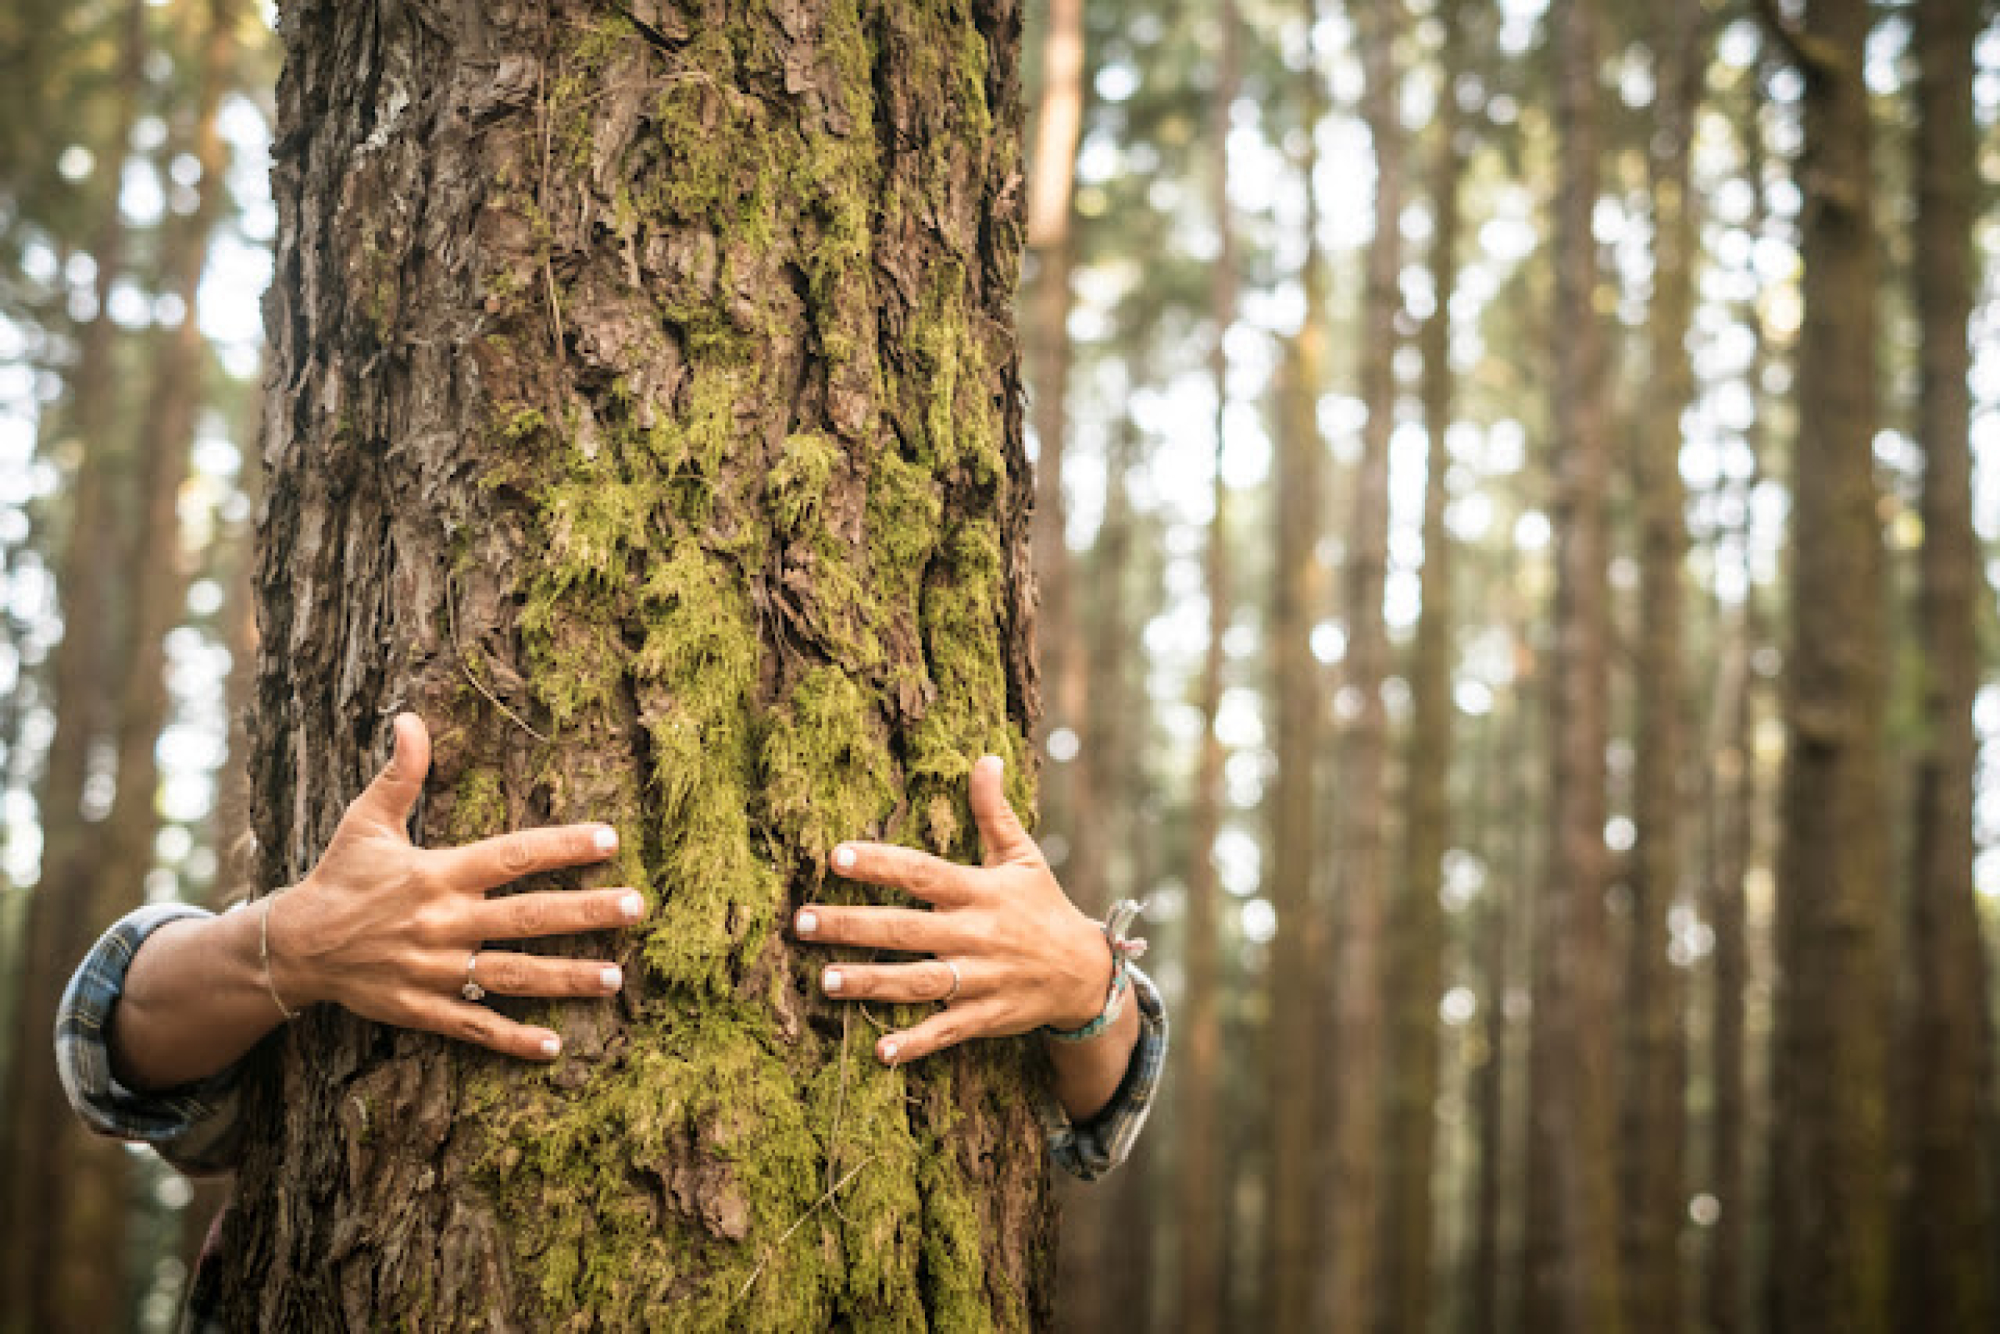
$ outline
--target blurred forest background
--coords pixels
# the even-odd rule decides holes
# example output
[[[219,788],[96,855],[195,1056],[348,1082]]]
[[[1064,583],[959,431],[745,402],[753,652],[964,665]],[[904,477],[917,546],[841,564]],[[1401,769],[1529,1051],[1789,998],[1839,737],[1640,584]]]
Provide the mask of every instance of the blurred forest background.
[[[2000,907],[2000,704],[1992,594],[2000,529],[2000,214],[2000,37],[1980,0],[1650,0],[1043,0],[1028,9],[1030,235],[1019,311],[1039,482],[1044,847],[1080,904],[1141,896],[1177,1043],[1164,1102],[1132,1164],[1100,1187],[1067,1191],[1062,1320],[1074,1330],[1983,1330],[2000,1323],[1991,941]],[[51,1264],[126,1287],[135,1328],[169,1329],[211,1199],[142,1152],[82,1144],[59,1100],[47,1042],[55,992],[98,929],[140,900],[227,896],[242,838],[238,670],[256,633],[244,575],[258,483],[254,417],[273,217],[266,181],[276,16],[248,0],[10,0],[0,11],[0,1060],[5,1062],[0,1328]]]

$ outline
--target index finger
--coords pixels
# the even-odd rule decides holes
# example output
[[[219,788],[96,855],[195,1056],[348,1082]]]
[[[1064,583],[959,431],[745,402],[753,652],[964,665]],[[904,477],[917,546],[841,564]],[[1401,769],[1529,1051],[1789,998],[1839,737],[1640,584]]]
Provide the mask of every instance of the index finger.
[[[927,902],[941,906],[965,903],[972,897],[967,869],[917,850],[894,845],[856,842],[837,846],[831,860],[835,872],[848,879],[903,890]]]
[[[426,853],[438,875],[453,888],[469,892],[485,892],[526,876],[553,870],[602,862],[617,852],[618,833],[606,824],[584,824],[533,829],[499,836],[454,848]]]

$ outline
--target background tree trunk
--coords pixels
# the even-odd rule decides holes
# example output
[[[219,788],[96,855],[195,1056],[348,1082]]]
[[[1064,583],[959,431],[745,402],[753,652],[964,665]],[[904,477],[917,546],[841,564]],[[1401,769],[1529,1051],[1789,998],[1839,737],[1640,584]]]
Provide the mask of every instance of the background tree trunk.
[[[1432,1306],[1435,1215],[1433,1188],[1441,1048],[1437,1022],[1445,940],[1440,897],[1443,861],[1450,842],[1449,802],[1454,704],[1454,550],[1445,522],[1451,461],[1446,443],[1453,412],[1450,297],[1456,283],[1462,213],[1457,76],[1464,63],[1464,14],[1459,0],[1440,3],[1439,99],[1430,132],[1429,202],[1434,224],[1428,260],[1435,305],[1419,334],[1422,410],[1427,446],[1422,536],[1422,605],[1408,667],[1412,704],[1407,745],[1405,819],[1399,885],[1388,907],[1392,964],[1386,979],[1390,1012],[1380,1328],[1386,1333],[1428,1330]],[[1486,1115],[1490,1095],[1497,1122],[1499,1029],[1498,970],[1490,971],[1480,1010],[1487,1034],[1484,1064],[1478,1069],[1478,1116]],[[1478,1189],[1483,1202],[1490,1168],[1482,1158]],[[1500,928],[1490,922],[1486,928],[1497,941]]]
[[[1811,0],[1804,34],[1787,34],[1804,79],[1801,240],[1803,310],[1796,373],[1798,432],[1792,463],[1791,636],[1785,670],[1787,745],[1777,877],[1777,992],[1772,1083],[1775,1102],[1769,1161],[1773,1208],[1768,1319],[1776,1334],[1864,1334],[1887,1330],[1891,1259],[1888,1183],[1887,1042],[1880,1016],[1893,1011],[1888,970],[1888,844],[1882,799],[1886,694],[1884,570],[1871,446],[1876,426],[1877,237],[1873,225],[1872,129],[1863,66],[1871,12],[1866,0]]]
[[[1604,902],[1608,873],[1605,842],[1609,648],[1607,545],[1608,452],[1602,319],[1597,310],[1598,267],[1592,221],[1599,190],[1597,85],[1599,52],[1597,0],[1564,0],[1550,9],[1560,161],[1553,231],[1555,290],[1551,520],[1556,534],[1557,583],[1549,699],[1551,712],[1550,867],[1536,902],[1527,1232],[1528,1328],[1558,1334],[1615,1334],[1620,1328],[1613,1033],[1616,978]]]
[[[1699,223],[1691,182],[1691,137],[1699,105],[1705,54],[1700,0],[1671,0],[1651,24],[1656,89],[1649,158],[1654,216],[1654,288],[1646,341],[1648,370],[1639,443],[1632,458],[1633,503],[1638,513],[1641,616],[1636,637],[1633,812],[1636,835],[1629,878],[1632,900],[1622,1012],[1625,1068],[1621,1076],[1619,1155],[1623,1281],[1626,1329],[1674,1331],[1682,1324],[1684,1271],[1678,1247],[1688,1200],[1685,1093],[1688,1068],[1684,969],[1669,963],[1670,919],[1682,896],[1684,811],[1691,807],[1684,735],[1689,706],[1683,637],[1687,541],[1686,494],[1681,477],[1682,419],[1695,394],[1688,350]]]
[[[1315,1134],[1315,1110],[1322,1088],[1324,1021],[1317,1008],[1325,993],[1320,966],[1329,942],[1315,888],[1317,801],[1315,775],[1325,704],[1310,639],[1321,583],[1316,548],[1322,526],[1323,443],[1316,414],[1325,365],[1325,260],[1320,244],[1314,132],[1324,112],[1325,95],[1316,61],[1307,59],[1298,78],[1305,145],[1301,166],[1307,200],[1303,315],[1278,372],[1273,477],[1275,521],[1268,655],[1271,664],[1276,772],[1271,788],[1271,870],[1268,879],[1276,923],[1269,954],[1269,1115],[1263,1324],[1272,1329],[1305,1329],[1311,1324],[1316,1277],[1324,1257],[1315,1223],[1318,1168],[1324,1159]],[[1302,8],[1309,49],[1319,16],[1318,0],[1306,0]]]
[[[96,266],[93,313],[80,332],[66,387],[66,435],[77,449],[68,528],[57,573],[65,625],[53,662],[54,727],[37,801],[43,838],[39,881],[26,904],[21,971],[6,984],[17,988],[13,1074],[3,1108],[5,1180],[0,1180],[1,1234],[11,1240],[0,1252],[0,1318],[10,1330],[100,1330],[115,1320],[118,1284],[106,1281],[101,1251],[80,1286],[68,1281],[78,1272],[58,1246],[70,1196],[63,1169],[96,1154],[96,1171],[118,1172],[124,1159],[112,1146],[94,1145],[66,1108],[49,1045],[67,972],[106,922],[92,919],[90,902],[94,831],[83,805],[93,750],[108,739],[113,725],[110,614],[117,550],[105,539],[115,528],[113,436],[118,420],[117,327],[110,313],[112,291],[125,274],[128,237],[118,191],[140,103],[147,44],[144,2],[134,0],[120,12],[104,192],[99,200],[90,251]]]
[[[1400,0],[1378,0],[1356,16],[1364,74],[1363,113],[1372,143],[1375,168],[1372,235],[1364,264],[1358,385],[1366,415],[1345,540],[1343,609],[1348,635],[1341,682],[1355,709],[1339,737],[1339,781],[1329,803],[1328,821],[1336,831],[1330,878],[1336,888],[1331,979],[1333,1040],[1340,1073],[1329,1111],[1330,1173],[1324,1194],[1329,1252],[1320,1266],[1320,1325],[1371,1328],[1380,1284],[1384,1042],[1384,924],[1387,871],[1388,720],[1382,687],[1391,667],[1384,603],[1389,537],[1389,448],[1398,399],[1394,368],[1400,295],[1403,159],[1397,46],[1404,26]]]
[[[1223,1095],[1221,888],[1215,855],[1222,814],[1225,750],[1217,726],[1224,683],[1224,640],[1232,616],[1230,500],[1224,467],[1229,401],[1227,336],[1236,319],[1237,287],[1234,214],[1228,191],[1228,128],[1240,81],[1239,18],[1235,0],[1220,0],[1215,20],[1220,30],[1215,85],[1210,98],[1210,199],[1219,245],[1208,292],[1212,332],[1208,368],[1214,400],[1212,506],[1204,550],[1203,581],[1207,599],[1207,634],[1197,695],[1202,725],[1191,804],[1184,941],[1185,983],[1181,1019],[1183,1056],[1180,1062],[1179,1172],[1175,1213],[1181,1226],[1176,1309],[1181,1326],[1190,1334],[1214,1334],[1225,1327],[1223,1282],[1229,1146],[1222,1138],[1221,1102]]]
[[[1966,0],[1927,0],[1913,11],[1917,80],[1915,296],[1921,335],[1917,434],[1925,452],[1917,632],[1922,648],[1924,748],[1919,753],[1915,794],[1913,863],[1908,883],[1908,975],[1911,997],[1902,1075],[1907,1161],[1900,1179],[1896,1325],[1906,1329],[1992,1329],[1996,1315],[1991,1146],[1983,1132],[1982,1080],[1992,1060],[1986,969],[1973,884],[1973,806],[1978,743],[1971,717],[1982,674],[1977,639],[1985,594],[1980,547],[1972,522],[1968,321],[1978,281],[1973,251],[1974,195],[1978,181],[1972,104],[1973,48],[1980,27],[1978,6]]]
[[[609,881],[641,885],[655,908],[645,927],[607,944],[628,966],[618,1001],[529,1007],[563,1031],[565,1058],[546,1072],[318,1011],[270,1043],[249,1091],[255,1138],[227,1245],[226,1323],[237,1328],[1029,1328],[1047,1323],[1051,1233],[1028,1047],[993,1043],[892,1072],[871,1061],[872,1017],[817,996],[817,953],[794,950],[781,928],[801,900],[861,897],[824,874],[839,838],[878,833],[963,857],[974,852],[964,781],[982,751],[1009,756],[1017,800],[1034,708],[1027,498],[1011,311],[1020,236],[1017,10],[1003,0],[938,11],[826,1],[772,9],[578,4],[426,13],[313,3],[287,9],[275,188],[281,217],[262,538],[255,820],[268,885],[301,876],[384,751],[389,714],[408,706],[430,718],[437,753],[418,832],[439,844],[542,821],[609,818],[624,835]]]

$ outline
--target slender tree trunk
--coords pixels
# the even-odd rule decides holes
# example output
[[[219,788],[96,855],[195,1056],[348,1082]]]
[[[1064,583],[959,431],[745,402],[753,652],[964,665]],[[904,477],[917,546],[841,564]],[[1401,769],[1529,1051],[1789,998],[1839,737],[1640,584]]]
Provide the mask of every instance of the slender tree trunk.
[[[1043,92],[1038,111],[1029,195],[1028,243],[1036,265],[1029,291],[1027,347],[1032,426],[1037,442],[1034,555],[1039,592],[1040,663],[1048,707],[1042,721],[1044,733],[1067,728],[1074,740],[1087,723],[1087,662],[1077,645],[1073,565],[1066,539],[1065,473],[1068,439],[1068,384],[1073,357],[1068,327],[1078,240],[1073,217],[1074,173],[1086,97],[1086,54],[1083,0],[1051,0],[1043,46]],[[1048,771],[1043,805],[1062,841],[1053,848],[1056,869],[1067,877],[1065,845],[1092,834],[1091,792],[1073,764],[1061,760]]]
[[[1978,744],[1971,713],[1981,677],[1977,627],[1981,605],[1991,606],[1971,513],[1967,320],[1977,281],[1972,240],[1977,175],[1972,105],[1973,47],[1981,22],[1971,0],[1926,0],[1914,10],[1917,83],[1915,286],[1922,341],[1917,432],[1925,450],[1918,628],[1924,683],[1924,724],[1915,795],[1913,864],[1908,886],[1908,973],[1914,988],[1905,1032],[1902,1106],[1909,1127],[1898,1233],[1898,1328],[1992,1330],[1996,1318],[1991,1151],[1983,1133],[1982,1076],[1991,1059],[1986,968],[1973,884],[1973,802]]]
[[[1322,117],[1326,97],[1315,62],[1308,59],[1300,76],[1306,148],[1303,157],[1308,236],[1304,271],[1305,307],[1298,332],[1286,349],[1280,380],[1274,477],[1276,525],[1268,651],[1273,673],[1276,772],[1272,793],[1272,864],[1268,878],[1277,925],[1269,951],[1269,1156],[1266,1233],[1265,1328],[1291,1330],[1310,1327],[1317,1274],[1326,1256],[1315,1225],[1316,1169],[1323,1159],[1315,1132],[1325,1025],[1317,1011],[1327,936],[1315,889],[1317,801],[1315,775],[1324,706],[1320,670],[1310,650],[1310,635],[1321,593],[1315,551],[1321,526],[1323,445],[1316,416],[1325,358],[1325,261],[1318,240],[1317,154],[1312,133]],[[1306,0],[1303,9],[1308,35],[1317,27],[1318,0]]]
[[[1777,956],[1769,1322],[1776,1334],[1862,1334],[1891,1328],[1887,1015],[1892,1012],[1887,949],[1891,919],[1883,790],[1886,689],[1884,575],[1871,451],[1876,419],[1877,240],[1873,226],[1870,110],[1862,71],[1871,10],[1865,0],[1811,0],[1805,33],[1791,38],[1804,75],[1801,242],[1804,304],[1796,377],[1799,430],[1793,453],[1791,642],[1785,666],[1787,745],[1777,883]]]
[[[132,127],[137,118],[146,49],[145,4],[135,0],[119,11],[117,63],[103,170],[104,191],[90,252],[96,266],[94,315],[81,331],[69,379],[66,438],[79,446],[58,578],[65,628],[53,660],[54,727],[37,804],[43,840],[40,881],[28,901],[23,969],[16,980],[14,1077],[4,1108],[4,1235],[12,1240],[0,1253],[0,1328],[25,1331],[98,1330],[114,1322],[120,1285],[105,1281],[102,1251],[91,1283],[79,1292],[64,1291],[56,1261],[60,1230],[47,1222],[61,1217],[68,1190],[61,1171],[79,1134],[63,1097],[49,1048],[62,986],[94,930],[87,900],[95,832],[84,820],[83,801],[92,748],[108,737],[107,660],[113,548],[104,539],[113,526],[110,436],[117,422],[116,327],[108,311],[113,287],[125,274],[128,237],[119,206],[119,190]]]
[[[1536,914],[1528,1235],[1529,1328],[1554,1334],[1615,1334],[1621,1328],[1612,1029],[1616,984],[1603,899],[1608,871],[1604,840],[1609,639],[1606,512],[1609,459],[1603,365],[1603,332],[1594,299],[1599,278],[1591,219],[1598,194],[1597,132],[1598,20],[1596,0],[1562,0],[1548,16],[1555,41],[1560,184],[1555,209],[1556,332],[1552,407],[1557,583],[1551,680],[1551,862]]]
[[[1034,708],[1027,499],[1012,314],[1019,241],[1018,10],[999,1],[952,12],[825,1],[770,11],[569,5],[429,14],[327,3],[288,8],[274,183],[280,219],[262,542],[254,816],[267,885],[302,875],[382,753],[391,712],[412,706],[432,719],[436,756],[417,831],[434,844],[548,820],[611,819],[624,847],[603,878],[642,886],[654,908],[645,926],[610,943],[629,979],[619,1001],[525,1006],[564,1033],[564,1061],[546,1072],[331,1012],[313,1012],[271,1042],[246,1091],[254,1135],[225,1249],[223,1322],[233,1329],[1043,1328],[1049,1319],[1050,1223],[1030,1045],[993,1042],[893,1071],[873,1063],[868,1020],[817,995],[815,953],[793,949],[782,926],[800,901],[858,897],[824,872],[839,838],[877,833],[964,857],[974,852],[964,782],[979,753],[1000,751],[1022,775]]]
[[[1708,1182],[1721,1210],[1707,1233],[1703,1282],[1702,1322],[1709,1334],[1734,1334],[1747,1326],[1751,1191],[1747,1162],[1746,1031],[1745,1000],[1749,979],[1747,907],[1744,882],[1749,868],[1752,832],[1751,810],[1757,794],[1755,759],[1752,751],[1750,658],[1753,620],[1747,598],[1723,623],[1713,696],[1716,736],[1709,750],[1712,861],[1703,915],[1716,935],[1711,960],[1712,991],[1708,1051],[1711,1092],[1708,1134]]]
[[[1224,469],[1229,401],[1227,336],[1236,319],[1237,286],[1234,214],[1228,191],[1228,131],[1240,81],[1239,20],[1235,0],[1221,0],[1217,13],[1219,53],[1210,105],[1210,200],[1218,237],[1218,253],[1210,269],[1209,305],[1212,330],[1208,369],[1214,398],[1212,508],[1204,560],[1208,623],[1199,694],[1202,736],[1191,803],[1185,924],[1185,998],[1181,1008],[1182,1038],[1179,1173],[1176,1212],[1180,1226],[1177,1315],[1186,1334],[1218,1334],[1225,1326],[1223,1298],[1224,1219],[1228,1178],[1219,1104],[1223,1093],[1220,889],[1215,850],[1221,823],[1225,753],[1217,726],[1224,682],[1224,640],[1233,613],[1229,555],[1230,499]]]
[[[1455,81],[1464,61],[1464,12],[1458,0],[1445,0],[1436,13],[1443,32],[1439,57],[1441,94],[1431,129],[1430,189],[1433,232],[1428,263],[1435,305],[1419,336],[1423,359],[1422,406],[1428,453],[1422,529],[1424,555],[1422,605],[1409,666],[1412,712],[1407,748],[1407,791],[1400,888],[1391,901],[1389,990],[1392,1006],[1380,1327],[1387,1333],[1427,1331],[1433,1302],[1434,1200],[1440,1048],[1437,1024],[1445,942],[1440,898],[1443,858],[1449,846],[1449,793],[1452,751],[1455,551],[1445,523],[1450,463],[1446,440],[1453,414],[1450,297],[1457,280],[1463,162]],[[1476,1097],[1483,1116],[1488,1094],[1498,1100],[1497,990],[1488,989],[1481,1004],[1488,1036]],[[1498,1164],[1478,1163],[1481,1188]]]
[[[1359,33],[1364,67],[1363,112],[1372,138],[1375,169],[1374,230],[1366,261],[1359,381],[1366,416],[1348,526],[1343,598],[1347,635],[1343,682],[1357,706],[1340,739],[1340,783],[1329,814],[1337,833],[1333,879],[1337,887],[1332,984],[1334,1040],[1340,1073],[1329,1129],[1332,1171],[1324,1193],[1330,1253],[1321,1267],[1320,1310],[1323,1327],[1371,1328],[1380,1284],[1385,997],[1384,920],[1386,898],[1388,725],[1381,687],[1389,671],[1389,646],[1383,605],[1388,553],[1388,454],[1397,401],[1394,370],[1400,290],[1403,155],[1396,46],[1403,26],[1399,0],[1382,0],[1361,12]]]
[[[1641,545],[1633,805],[1637,834],[1629,880],[1632,896],[1623,1020],[1625,1026],[1620,1145],[1622,1254],[1626,1328],[1635,1331],[1678,1331],[1683,1319],[1683,1273],[1679,1244],[1687,1197],[1685,1084],[1688,1069],[1685,974],[1668,959],[1669,918],[1681,895],[1684,812],[1690,805],[1684,731],[1688,710],[1682,634],[1687,542],[1684,489],[1680,474],[1681,420],[1694,395],[1687,344],[1693,305],[1693,266],[1699,239],[1690,170],[1692,127],[1699,103],[1705,56],[1700,0],[1672,0],[1655,19],[1656,93],[1651,155],[1655,258],[1644,426],[1631,466]]]
[[[121,657],[115,736],[117,787],[91,864],[83,867],[78,926],[96,930],[140,903],[159,827],[157,745],[168,711],[166,640],[184,610],[187,577],[181,553],[179,505],[193,444],[207,349],[199,324],[199,291],[213,229],[222,209],[228,152],[219,132],[218,111],[234,57],[234,6],[227,0],[209,0],[202,22],[192,153],[201,170],[194,210],[169,227],[161,263],[162,286],[182,301],[183,319],[159,337],[137,438],[139,508],[129,568],[122,573],[131,608],[128,650]],[[57,1237],[55,1282],[65,1310],[89,1309],[89,1302],[123,1297],[105,1292],[103,1256],[122,1252],[130,1194],[129,1159],[119,1146],[90,1135],[72,1122],[57,1142],[62,1190],[48,1225]],[[84,947],[72,940],[71,959]]]

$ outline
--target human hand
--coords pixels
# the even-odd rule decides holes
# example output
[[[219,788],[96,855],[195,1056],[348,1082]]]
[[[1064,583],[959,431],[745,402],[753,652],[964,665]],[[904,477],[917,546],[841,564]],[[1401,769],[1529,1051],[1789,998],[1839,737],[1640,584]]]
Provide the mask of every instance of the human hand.
[[[822,989],[836,999],[905,1003],[942,1002],[945,1007],[907,1031],[889,1033],[876,1042],[876,1055],[885,1065],[913,1061],[968,1039],[1018,1034],[1045,1025],[1070,1030],[1091,1022],[1105,1005],[1113,973],[1113,957],[1101,929],[1070,902],[1039,850],[1005,799],[1000,758],[988,755],[973,767],[970,799],[984,850],[984,867],[966,867],[907,848],[874,843],[844,843],[833,853],[834,870],[848,879],[905,890],[933,908],[808,905],[795,915],[794,930],[803,941],[935,955],[931,960],[884,964],[832,964],[822,974]]]
[[[450,849],[414,848],[405,827],[430,766],[430,741],[422,720],[407,712],[394,719],[395,748],[391,761],[347,809],[323,858],[299,884],[284,891],[267,906],[270,982],[293,1008],[327,1000],[372,1020],[441,1034],[526,1059],[553,1059],[561,1048],[555,1032],[514,1022],[461,995],[468,982],[498,995],[602,998],[622,987],[621,969],[604,962],[482,950],[482,943],[629,927],[644,913],[643,897],[631,889],[534,892],[489,901],[486,892],[532,874],[604,861],[617,850],[617,832],[607,825],[570,825],[517,832]]]

